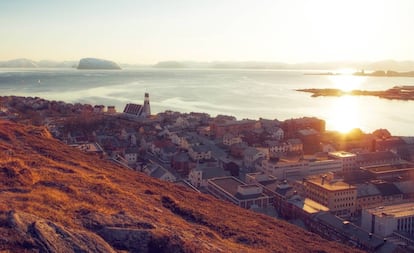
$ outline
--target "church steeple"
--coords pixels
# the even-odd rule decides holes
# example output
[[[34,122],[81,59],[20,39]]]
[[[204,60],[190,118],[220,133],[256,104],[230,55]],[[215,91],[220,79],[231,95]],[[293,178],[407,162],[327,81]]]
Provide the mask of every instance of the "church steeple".
[[[144,103],[143,108],[143,114],[147,117],[151,115],[150,104],[149,97],[149,93],[145,93]]]

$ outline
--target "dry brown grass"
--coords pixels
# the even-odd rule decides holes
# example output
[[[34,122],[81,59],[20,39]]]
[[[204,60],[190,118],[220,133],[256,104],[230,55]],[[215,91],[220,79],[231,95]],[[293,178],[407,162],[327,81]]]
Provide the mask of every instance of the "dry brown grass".
[[[217,200],[210,196],[188,192],[185,188],[150,178],[140,173],[127,170],[109,162],[100,160],[97,156],[88,155],[55,140],[42,128],[19,125],[0,120],[0,195],[0,214],[12,210],[23,211],[56,222],[69,228],[78,229],[85,229],[83,219],[87,213],[110,215],[125,213],[146,224],[152,224],[155,228],[153,232],[162,238],[168,237],[171,243],[175,241],[189,252],[347,252],[355,252],[350,248],[324,240],[317,236],[287,223],[242,209],[225,202]],[[0,224],[0,237],[12,239],[14,235]],[[0,250],[11,246],[0,243]]]

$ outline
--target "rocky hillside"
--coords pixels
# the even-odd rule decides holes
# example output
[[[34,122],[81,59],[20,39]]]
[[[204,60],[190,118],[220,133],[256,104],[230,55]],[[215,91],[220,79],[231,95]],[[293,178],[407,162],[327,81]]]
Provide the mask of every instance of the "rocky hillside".
[[[207,195],[188,192],[185,188],[153,179],[142,174],[124,169],[92,155],[85,154],[52,138],[45,129],[11,123],[7,121],[0,121],[0,251],[11,252],[284,252],[355,252],[351,248],[322,239],[318,236],[300,229],[290,224],[242,209]]]

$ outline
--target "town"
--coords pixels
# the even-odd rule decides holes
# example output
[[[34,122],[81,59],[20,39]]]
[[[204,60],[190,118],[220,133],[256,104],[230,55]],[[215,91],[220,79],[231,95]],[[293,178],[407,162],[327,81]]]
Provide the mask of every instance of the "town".
[[[253,120],[249,119],[237,120],[234,116],[219,115],[215,117],[199,112],[183,113],[167,111],[151,115],[149,94],[145,92],[143,104],[128,103],[121,113],[114,106],[75,104],[28,97],[0,97],[0,118],[33,125],[46,126],[54,137],[69,145],[136,171],[142,172],[152,177],[178,184],[190,191],[206,193],[244,208],[286,220],[329,239],[370,251],[387,251],[388,247],[401,246],[410,250],[414,249],[414,136],[394,137],[388,130],[380,128],[372,133],[365,133],[358,129],[345,134],[326,130],[324,120],[311,117],[292,119],[282,121],[265,119]]]

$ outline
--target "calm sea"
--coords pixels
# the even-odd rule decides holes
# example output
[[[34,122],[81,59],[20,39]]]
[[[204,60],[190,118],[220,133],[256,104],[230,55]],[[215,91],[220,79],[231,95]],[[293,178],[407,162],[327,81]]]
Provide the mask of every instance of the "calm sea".
[[[167,110],[173,110],[183,112],[206,112],[214,116],[218,114],[234,115],[239,119],[247,118],[254,119],[262,118],[282,120],[306,116],[314,116],[327,120],[327,129],[346,131],[357,126],[368,133],[380,128],[386,128],[394,135],[414,135],[414,101],[405,101],[387,100],[374,97],[326,97],[312,98],[309,93],[298,92],[294,89],[305,88],[330,88],[376,90],[387,89],[397,85],[414,85],[414,78],[394,77],[364,77],[348,75],[303,75],[313,71],[294,70],[290,71],[280,70],[164,69],[142,68],[139,69],[126,69],[119,71],[91,71],[71,69],[0,69],[0,95],[37,96],[52,100],[110,105],[115,105],[118,111],[122,111],[126,103],[143,103],[144,92],[149,92],[152,112],[155,113]]]

